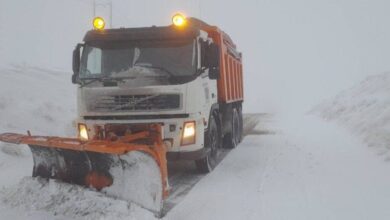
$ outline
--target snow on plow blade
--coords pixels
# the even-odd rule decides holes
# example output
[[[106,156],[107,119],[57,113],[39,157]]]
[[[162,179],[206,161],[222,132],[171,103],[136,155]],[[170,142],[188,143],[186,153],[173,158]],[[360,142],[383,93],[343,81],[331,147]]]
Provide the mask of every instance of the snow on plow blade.
[[[84,141],[74,138],[67,138],[23,135],[11,133],[0,134],[0,141],[17,144],[27,144],[30,148],[34,159],[33,177],[41,177],[45,178],[58,179],[62,181],[94,188],[103,192],[110,196],[132,202],[152,211],[158,215],[161,213],[163,201],[168,195],[168,186],[166,156],[166,151],[162,141],[161,130],[160,125],[151,125],[148,130],[119,138],[115,141],[105,140],[98,140]]]

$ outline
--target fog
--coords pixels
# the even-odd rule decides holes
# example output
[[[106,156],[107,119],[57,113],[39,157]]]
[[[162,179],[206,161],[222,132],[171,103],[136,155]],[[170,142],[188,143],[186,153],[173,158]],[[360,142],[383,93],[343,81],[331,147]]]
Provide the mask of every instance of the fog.
[[[209,1],[189,0],[185,1],[149,0],[138,1],[130,0],[112,0],[112,27],[132,27],[170,24],[172,14],[179,10],[187,15],[200,18],[208,23],[219,26],[232,37],[244,57],[245,91],[245,112],[277,112],[306,111],[313,105],[354,84],[368,75],[381,73],[390,70],[390,24],[390,2],[386,0],[278,0],[256,0],[237,1],[215,0]],[[0,64],[12,64],[38,66],[69,71],[69,77],[71,70],[71,53],[76,43],[80,42],[85,32],[90,29],[94,10],[92,0],[69,0],[65,1],[41,0],[0,0]],[[100,7],[97,13],[106,17],[109,13]]]

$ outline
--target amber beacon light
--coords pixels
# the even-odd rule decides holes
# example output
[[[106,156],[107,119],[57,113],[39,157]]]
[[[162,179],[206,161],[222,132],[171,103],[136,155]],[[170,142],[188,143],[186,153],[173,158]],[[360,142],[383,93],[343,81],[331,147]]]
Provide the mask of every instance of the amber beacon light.
[[[94,29],[99,30],[103,30],[105,26],[105,22],[103,18],[101,17],[95,17],[93,20],[93,25]]]
[[[175,26],[180,27],[184,26],[186,23],[186,18],[183,14],[179,13],[175,14],[172,18],[172,22]]]

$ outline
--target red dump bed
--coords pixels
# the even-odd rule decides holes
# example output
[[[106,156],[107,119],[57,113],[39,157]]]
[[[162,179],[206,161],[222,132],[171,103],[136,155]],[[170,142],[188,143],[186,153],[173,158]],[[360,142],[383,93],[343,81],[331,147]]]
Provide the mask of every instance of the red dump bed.
[[[219,29],[215,27],[209,27],[206,31],[208,32],[209,36],[213,38],[214,42],[220,45],[221,50],[220,71],[220,77],[218,81],[218,96],[219,102],[226,103],[230,103],[239,101],[243,101],[243,75],[242,58],[242,54],[236,51],[236,46],[228,35]]]

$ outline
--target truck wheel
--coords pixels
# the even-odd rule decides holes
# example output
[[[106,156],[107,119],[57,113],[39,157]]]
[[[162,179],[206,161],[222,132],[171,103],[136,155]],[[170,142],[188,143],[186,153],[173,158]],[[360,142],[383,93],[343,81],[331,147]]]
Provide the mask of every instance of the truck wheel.
[[[239,131],[239,142],[240,144],[243,138],[243,127],[244,123],[243,118],[242,109],[241,106],[238,110],[239,124],[240,124]]]
[[[232,149],[236,147],[238,145],[239,141],[239,133],[240,129],[239,116],[236,108],[233,109],[232,118],[232,127],[231,132],[226,134],[224,137],[224,147],[227,148]]]
[[[216,122],[214,116],[210,116],[209,126],[208,130],[205,135],[205,147],[207,154],[207,156],[198,160],[195,161],[196,166],[198,170],[202,173],[208,173],[212,171],[214,169],[218,162],[220,139],[219,130]]]

